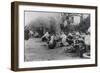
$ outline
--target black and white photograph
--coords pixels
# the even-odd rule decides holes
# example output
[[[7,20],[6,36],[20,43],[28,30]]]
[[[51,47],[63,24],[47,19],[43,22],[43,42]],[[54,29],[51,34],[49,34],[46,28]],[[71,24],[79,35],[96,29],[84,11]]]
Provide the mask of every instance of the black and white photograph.
[[[53,12],[46,12],[28,11],[24,11],[24,24],[25,22],[24,31],[24,50],[24,61],[44,61],[61,60],[66,60],[71,59],[69,60],[78,59],[90,59],[91,57],[90,50],[91,52],[91,47],[90,43],[91,35],[90,30],[91,32],[90,19],[91,15],[87,13],[77,13]]]
[[[97,7],[93,6],[72,5],[62,4],[57,4],[41,3],[21,2],[16,2],[12,3],[12,48],[11,54],[12,58],[11,60],[12,60],[11,64],[12,66],[12,70],[18,71],[18,70],[22,71],[27,70],[34,70],[53,69],[65,68],[84,67],[97,66]]]

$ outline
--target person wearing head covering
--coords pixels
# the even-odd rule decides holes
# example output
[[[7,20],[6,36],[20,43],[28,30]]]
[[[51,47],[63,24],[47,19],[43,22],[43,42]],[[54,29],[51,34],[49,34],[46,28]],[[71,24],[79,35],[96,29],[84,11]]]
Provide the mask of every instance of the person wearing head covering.
[[[55,35],[53,33],[50,37],[50,39],[48,43],[49,50],[50,49],[54,49],[56,46]]]
[[[61,32],[61,34],[60,39],[61,37],[61,42],[62,46],[66,45],[68,43],[66,42],[67,36],[63,33],[65,32]]]

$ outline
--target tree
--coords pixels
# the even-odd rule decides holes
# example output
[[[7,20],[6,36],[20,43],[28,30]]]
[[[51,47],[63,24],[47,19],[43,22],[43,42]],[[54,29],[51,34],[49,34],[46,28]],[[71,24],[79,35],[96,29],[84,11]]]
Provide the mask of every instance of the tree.
[[[87,31],[90,26],[90,16],[87,17],[87,18],[80,22],[79,26],[78,27],[80,31],[85,32]]]

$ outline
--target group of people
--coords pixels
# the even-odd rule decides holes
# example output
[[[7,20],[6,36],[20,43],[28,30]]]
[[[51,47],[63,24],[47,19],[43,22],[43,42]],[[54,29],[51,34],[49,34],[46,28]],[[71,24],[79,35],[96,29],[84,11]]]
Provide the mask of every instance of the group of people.
[[[42,41],[47,41],[48,45],[49,43],[49,48],[53,49],[56,45],[56,43],[61,42],[62,45],[65,45],[67,37],[64,33],[64,32],[53,34],[49,34],[51,33],[47,32],[41,37]],[[51,46],[52,46],[52,47],[51,48]]]
[[[24,36],[25,40],[28,40],[29,38],[36,37],[34,38],[40,37],[38,32],[34,32],[31,30],[28,29],[24,30]]]
[[[46,32],[41,38],[41,39],[43,42],[47,42],[48,47],[49,49],[53,49],[57,47],[64,47],[62,46],[66,47],[66,51],[69,52],[75,51],[78,52],[79,56],[82,57],[83,53],[86,52],[90,52],[90,32],[87,31],[86,33],[76,31],[72,32],[70,32],[66,34],[62,31],[58,33],[54,33]],[[39,34],[35,32],[33,33],[32,31],[26,30],[25,31],[25,39],[28,40],[29,38],[35,36],[33,37],[38,37],[39,35]],[[69,47],[71,48],[68,48]]]
[[[65,34],[62,30],[62,32],[54,34],[49,34],[51,33],[47,32],[41,37],[42,41],[46,41],[48,43],[48,47],[51,49],[53,49],[58,46],[57,44],[59,44],[60,47],[66,46],[67,49],[67,46],[72,46],[74,50],[79,52],[79,54],[82,54],[80,55],[81,57],[83,52],[84,53],[86,50],[90,51],[90,33],[89,32],[83,33],[81,31],[81,33],[77,31],[75,32],[70,32],[67,34]]]

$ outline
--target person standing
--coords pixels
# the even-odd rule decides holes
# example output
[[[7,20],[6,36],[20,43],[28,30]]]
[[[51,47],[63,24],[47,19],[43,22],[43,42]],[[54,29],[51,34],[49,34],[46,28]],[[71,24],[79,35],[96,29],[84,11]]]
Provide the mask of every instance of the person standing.
[[[85,39],[86,51],[89,51],[90,49],[90,33],[88,31],[85,36]]]

